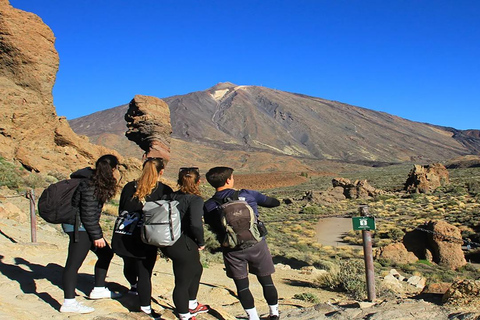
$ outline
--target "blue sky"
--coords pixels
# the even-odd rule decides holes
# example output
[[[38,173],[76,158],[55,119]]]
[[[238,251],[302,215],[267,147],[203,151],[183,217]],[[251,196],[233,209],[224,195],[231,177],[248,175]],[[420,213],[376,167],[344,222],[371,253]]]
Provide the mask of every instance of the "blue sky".
[[[71,119],[127,103],[137,94],[150,95],[162,98],[206,89],[220,82],[229,81],[239,85],[256,85],[319,97],[392,114],[411,120],[464,129],[480,129],[480,1],[476,0],[348,0],[262,0],[225,1],[207,0],[114,0],[9,0],[13,7],[38,14],[55,33],[60,65],[53,93],[57,114]]]

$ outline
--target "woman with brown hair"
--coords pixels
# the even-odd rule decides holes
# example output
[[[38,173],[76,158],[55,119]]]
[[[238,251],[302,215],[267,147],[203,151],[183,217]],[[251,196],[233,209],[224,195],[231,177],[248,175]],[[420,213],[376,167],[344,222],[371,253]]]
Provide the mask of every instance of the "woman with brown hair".
[[[83,305],[75,300],[75,290],[78,276],[78,272],[90,249],[98,258],[94,268],[95,278],[95,285],[89,296],[90,299],[115,298],[122,296],[105,288],[105,281],[110,262],[113,257],[113,252],[104,237],[100,223],[100,218],[104,203],[113,198],[117,190],[118,178],[118,158],[113,155],[104,155],[96,161],[95,169],[85,168],[72,173],[71,178],[83,179],[80,183],[73,197],[72,204],[79,208],[79,214],[81,223],[77,233],[73,224],[62,224],[63,229],[68,235],[70,239],[66,264],[63,272],[62,281],[64,293],[64,301],[59,312],[78,313],[88,313],[93,312],[94,308]]]
[[[138,179],[130,182],[125,185],[122,191],[119,204],[119,218],[116,223],[116,231],[119,223],[123,224],[122,229],[122,233],[115,232],[112,239],[112,246],[115,253],[124,259],[124,274],[131,287],[129,293],[134,294],[138,294],[140,302],[140,310],[154,318],[161,318],[151,307],[151,296],[152,288],[151,279],[152,273],[157,257],[157,247],[143,243],[141,239],[140,231],[143,222],[142,215],[143,202],[159,200],[164,196],[170,194],[174,191],[168,186],[159,181],[164,172],[164,162],[162,158],[146,158],[141,175]],[[131,223],[134,219],[138,220],[135,224]],[[133,225],[132,229],[128,228]]]
[[[200,175],[197,167],[180,168],[177,182],[180,189],[170,197],[180,202],[177,207],[181,215],[182,227],[182,235],[171,247],[160,247],[163,254],[172,260],[175,279],[175,287],[173,293],[173,299],[178,315],[181,320],[196,320],[195,316],[199,313],[208,312],[210,307],[197,302],[196,298],[198,291],[203,268],[200,262],[200,258],[199,251],[204,249],[203,210],[203,200],[200,196]]]

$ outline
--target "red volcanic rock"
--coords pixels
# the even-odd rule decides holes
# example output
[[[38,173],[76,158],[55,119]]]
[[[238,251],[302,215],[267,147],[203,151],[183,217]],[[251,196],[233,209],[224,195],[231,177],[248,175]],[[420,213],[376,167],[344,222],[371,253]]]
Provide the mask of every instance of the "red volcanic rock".
[[[433,191],[437,188],[445,185],[449,183],[449,174],[447,169],[443,165],[438,163],[435,163],[430,165],[424,166],[418,165],[414,165],[414,167],[409,173],[409,175],[405,184],[405,190],[412,193],[428,193]]]

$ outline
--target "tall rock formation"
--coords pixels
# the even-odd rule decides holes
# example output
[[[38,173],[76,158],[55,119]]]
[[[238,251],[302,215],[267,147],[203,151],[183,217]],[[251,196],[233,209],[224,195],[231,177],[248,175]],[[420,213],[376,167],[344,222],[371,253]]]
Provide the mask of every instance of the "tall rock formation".
[[[128,139],[135,142],[145,152],[145,156],[156,157],[160,157],[168,161],[170,158],[170,149],[172,129],[170,119],[170,111],[167,103],[160,99],[155,97],[140,95],[136,95],[129,104],[129,107],[125,115],[125,119],[127,123],[128,130],[125,134]]]
[[[1,108],[0,117],[0,157],[18,162],[29,171],[46,173],[56,171],[67,173],[86,165],[91,165],[102,154],[108,153],[119,154],[112,150],[89,143],[87,138],[76,135],[71,129],[65,117],[58,117],[53,102],[52,91],[59,65],[59,56],[54,46],[55,37],[51,29],[35,14],[16,9],[11,6],[8,0],[0,0],[0,104]]]

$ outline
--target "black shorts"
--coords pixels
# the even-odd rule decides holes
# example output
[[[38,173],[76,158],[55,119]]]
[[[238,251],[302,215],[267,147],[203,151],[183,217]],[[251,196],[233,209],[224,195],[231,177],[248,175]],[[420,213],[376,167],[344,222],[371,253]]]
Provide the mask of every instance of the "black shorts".
[[[267,276],[273,274],[275,271],[272,258],[269,249],[265,240],[264,239],[257,244],[244,250],[228,251],[223,251],[224,264],[225,264],[227,276],[234,279],[242,279],[247,278],[249,272],[258,276]]]

